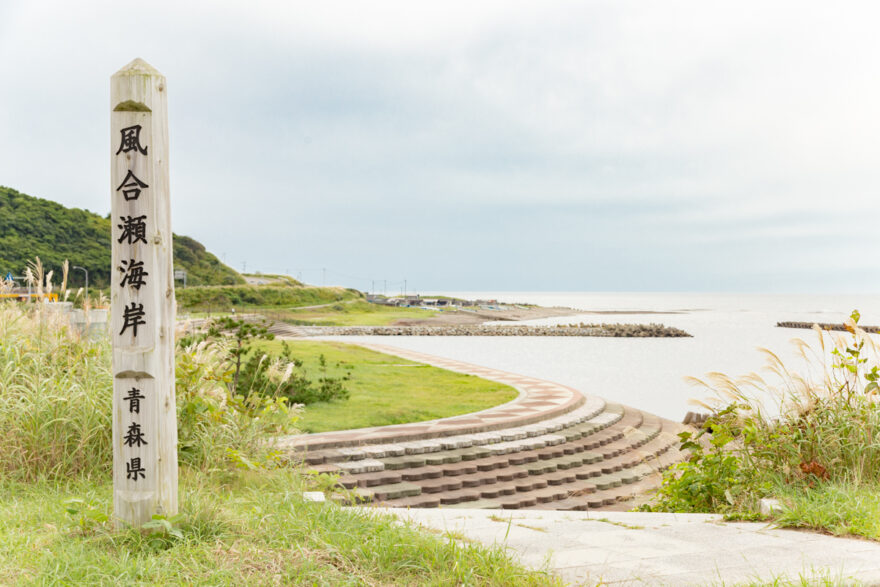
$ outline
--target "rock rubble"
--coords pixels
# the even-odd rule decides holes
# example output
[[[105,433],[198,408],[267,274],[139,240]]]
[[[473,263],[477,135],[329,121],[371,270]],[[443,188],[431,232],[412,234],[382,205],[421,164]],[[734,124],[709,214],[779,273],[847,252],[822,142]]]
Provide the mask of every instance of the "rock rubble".
[[[818,325],[822,330],[829,331],[848,331],[849,329],[846,324],[802,322],[798,321],[784,321],[782,322],[777,322],[777,327],[790,328],[795,328],[812,329],[814,325]],[[858,328],[863,331],[874,334],[880,333],[880,327],[876,326],[871,326],[859,325]]]
[[[582,336],[605,337],[688,337],[693,336],[682,330],[660,324],[582,324],[573,326],[497,325],[429,326],[303,326],[296,327],[303,335],[311,336],[349,335],[356,336],[537,336]]]

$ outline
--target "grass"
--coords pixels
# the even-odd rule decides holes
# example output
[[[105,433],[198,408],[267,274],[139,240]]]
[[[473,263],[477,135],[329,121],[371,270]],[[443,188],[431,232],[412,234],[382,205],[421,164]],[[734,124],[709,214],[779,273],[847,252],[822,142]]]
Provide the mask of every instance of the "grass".
[[[325,356],[327,377],[343,377],[350,373],[350,379],[344,383],[352,395],[348,401],[313,404],[306,408],[297,424],[300,429],[307,432],[319,432],[414,422],[465,414],[506,403],[517,396],[517,391],[508,386],[469,375],[456,373],[344,343],[316,341],[287,341],[295,358],[303,361],[303,368],[311,379],[322,377],[320,357]],[[261,341],[258,346],[273,353],[280,352],[280,341]]]
[[[175,293],[180,309],[195,311],[199,310],[226,311],[234,307],[240,312],[259,307],[284,308],[288,307],[318,305],[362,298],[362,294],[356,290],[333,287],[295,286],[283,283],[268,285],[240,285],[191,287],[177,289]]]
[[[266,439],[289,432],[295,413],[274,398],[230,396],[226,387],[231,375],[222,344],[209,341],[177,348],[176,365],[181,514],[152,521],[153,529],[115,529],[111,518],[111,445],[109,426],[112,385],[109,340],[83,341],[64,320],[36,305],[0,304],[0,585],[163,585],[167,584],[222,585],[306,584],[311,585],[534,585],[559,584],[554,579],[514,564],[502,549],[465,544],[449,536],[437,537],[366,509],[303,501],[303,490],[326,489],[336,481],[330,476],[306,475],[276,459]]]
[[[399,320],[418,320],[430,318],[437,315],[439,311],[407,307],[395,307],[361,301],[351,301],[321,308],[300,310],[294,309],[287,309],[279,318],[299,324],[303,323],[326,326],[379,326],[390,325]]]
[[[776,515],[776,523],[788,527],[806,528],[823,531],[837,536],[859,536],[880,541],[880,487],[830,482],[820,484],[811,488],[802,488],[780,485],[775,495],[784,506],[782,513]]]
[[[95,522],[82,525],[65,510],[64,500],[76,496],[93,505],[97,511],[109,514],[111,483],[70,482],[65,484],[42,482],[26,485],[0,481],[0,584],[79,584],[112,585],[146,584],[241,585],[560,585],[558,581],[544,573],[527,570],[511,562],[501,548],[464,544],[449,537],[437,537],[364,509],[341,508],[333,504],[304,502],[301,497],[302,477],[292,471],[276,470],[207,476],[186,471],[181,480],[182,515],[172,528],[179,536],[167,532],[148,534],[132,529],[114,531],[107,523]]]

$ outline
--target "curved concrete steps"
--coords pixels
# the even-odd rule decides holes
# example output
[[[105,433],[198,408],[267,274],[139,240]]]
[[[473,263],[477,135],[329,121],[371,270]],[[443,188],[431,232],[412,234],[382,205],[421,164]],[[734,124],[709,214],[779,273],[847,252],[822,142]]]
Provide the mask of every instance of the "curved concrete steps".
[[[454,370],[468,372],[514,385],[521,392],[517,400],[496,408],[443,421],[292,437],[285,444],[313,472],[339,474],[338,485],[351,490],[356,502],[395,507],[455,507],[509,509],[526,508],[576,510],[604,508],[621,509],[621,504],[660,485],[660,471],[685,457],[679,451],[677,433],[686,427],[633,408],[607,402],[556,384],[403,350],[383,347],[378,350]],[[547,391],[552,401],[540,396]],[[443,435],[424,434],[443,430]]]

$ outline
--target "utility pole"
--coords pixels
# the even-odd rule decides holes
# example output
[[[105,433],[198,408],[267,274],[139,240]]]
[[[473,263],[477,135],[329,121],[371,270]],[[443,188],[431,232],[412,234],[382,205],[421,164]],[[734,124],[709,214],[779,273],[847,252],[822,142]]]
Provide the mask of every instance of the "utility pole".
[[[326,268],[322,268],[322,286],[326,286]]]

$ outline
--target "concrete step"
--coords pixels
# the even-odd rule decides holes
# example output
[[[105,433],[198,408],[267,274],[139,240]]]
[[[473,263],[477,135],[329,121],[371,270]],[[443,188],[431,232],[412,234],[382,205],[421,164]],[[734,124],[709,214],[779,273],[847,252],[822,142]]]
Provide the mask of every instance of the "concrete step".
[[[380,501],[389,501],[401,498],[416,496],[422,493],[421,488],[417,485],[405,482],[369,487],[359,487],[354,490],[359,499],[365,502]]]
[[[658,486],[660,478],[659,470],[683,458],[677,449],[679,441],[675,434],[681,426],[634,409],[606,403],[606,410],[598,414],[576,413],[517,428],[450,438],[366,447],[373,450],[356,450],[363,447],[327,449],[306,455],[314,461],[323,461],[310,466],[313,471],[327,473],[340,472],[339,485],[353,489],[361,501],[371,501],[394,507],[485,507],[508,509],[530,508],[572,510],[621,507],[636,494]]]
[[[350,447],[328,448],[293,452],[291,456],[302,459],[307,465],[315,465],[365,459],[378,459],[431,453],[449,450],[475,448],[474,452],[463,451],[461,457],[468,460],[467,453],[485,457],[483,451],[489,446],[503,444],[502,448],[493,448],[494,453],[513,452],[529,447],[534,448],[543,441],[545,445],[564,442],[564,438],[559,438],[552,433],[584,424],[592,431],[604,428],[619,420],[623,412],[622,406],[600,402],[590,401],[570,412],[536,423],[499,430],[429,439]]]
[[[450,509],[462,508],[463,509],[501,509],[501,504],[495,500],[485,499],[479,499],[474,501],[463,501],[456,504],[447,504],[442,507]]]

